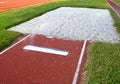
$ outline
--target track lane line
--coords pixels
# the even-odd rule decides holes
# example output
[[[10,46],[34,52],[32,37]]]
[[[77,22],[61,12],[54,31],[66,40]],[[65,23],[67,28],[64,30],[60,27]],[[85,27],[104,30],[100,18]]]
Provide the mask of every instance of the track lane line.
[[[78,63],[74,76],[72,84],[76,84],[77,82],[78,77],[81,65],[84,54],[87,42],[87,40],[85,40],[83,45],[81,53],[79,59]]]

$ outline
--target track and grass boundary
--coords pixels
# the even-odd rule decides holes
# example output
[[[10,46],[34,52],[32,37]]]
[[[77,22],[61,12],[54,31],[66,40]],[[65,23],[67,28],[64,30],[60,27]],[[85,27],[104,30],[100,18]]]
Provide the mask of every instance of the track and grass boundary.
[[[110,12],[113,18],[114,22],[114,26],[115,26],[118,33],[120,33],[120,20],[114,12],[108,5],[104,0],[80,0],[80,2],[76,0],[72,1],[65,0],[67,1],[61,1],[49,3],[41,5],[37,5],[23,8],[17,9],[1,12],[0,13],[0,50],[2,50],[13,42],[13,40],[23,34],[21,34],[17,32],[7,31],[8,28],[16,25],[31,19],[35,17],[39,16],[49,11],[53,10],[57,8],[66,6],[67,7],[84,7],[97,8],[101,8],[108,9]],[[103,43],[99,42],[95,42],[91,44],[90,43],[89,52],[88,50],[89,58],[88,56],[89,61],[86,69],[88,74],[88,84],[113,84],[120,83],[119,79],[120,79],[119,73],[120,59],[117,58],[120,58],[119,49],[120,51],[120,46],[119,44]],[[105,52],[101,51],[101,49],[106,51]],[[101,58],[103,59],[99,60],[101,56]],[[28,12],[23,12],[26,11]],[[102,60],[105,59],[107,60]],[[24,17],[25,16],[27,17]],[[107,59],[108,58],[110,59]],[[104,65],[105,64],[107,65]],[[100,69],[97,69],[98,68]]]
[[[117,5],[117,4],[110,0],[107,0],[107,1],[111,8],[115,11],[119,18],[120,18],[120,6]]]

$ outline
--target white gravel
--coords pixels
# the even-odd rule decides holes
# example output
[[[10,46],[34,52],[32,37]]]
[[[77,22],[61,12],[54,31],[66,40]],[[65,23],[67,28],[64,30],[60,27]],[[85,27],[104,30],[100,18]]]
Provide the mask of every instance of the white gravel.
[[[56,37],[59,38],[63,38],[75,40],[83,40],[100,41],[116,43],[119,42],[119,37],[116,32],[114,27],[113,24],[112,18],[108,10],[103,9],[99,9],[83,8],[76,8],[66,7],[62,7],[47,13],[43,15],[26,22],[11,28],[8,30],[12,30],[21,32],[25,34],[31,33],[34,34],[42,34],[48,36]]]

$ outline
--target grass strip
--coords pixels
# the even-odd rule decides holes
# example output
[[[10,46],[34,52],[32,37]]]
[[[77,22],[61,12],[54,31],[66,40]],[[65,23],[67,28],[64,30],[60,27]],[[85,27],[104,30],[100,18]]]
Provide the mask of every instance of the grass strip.
[[[2,50],[9,45],[18,37],[22,35],[21,33],[11,31],[1,30],[0,33],[0,50]]]
[[[96,43],[92,43],[89,47],[89,55],[88,60],[89,58],[89,63],[87,67],[87,71],[89,75],[89,77],[87,83],[90,84],[120,84],[120,44],[103,43],[99,42],[94,42]]]
[[[120,34],[120,19],[114,11],[110,8],[107,9],[109,10],[111,15],[113,19],[114,26],[116,30],[117,33]]]

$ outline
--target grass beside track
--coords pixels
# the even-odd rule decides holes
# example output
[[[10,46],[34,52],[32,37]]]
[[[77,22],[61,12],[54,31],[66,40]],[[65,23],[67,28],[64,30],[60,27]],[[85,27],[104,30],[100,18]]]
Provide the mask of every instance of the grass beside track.
[[[88,84],[120,84],[120,43],[118,44],[104,43],[98,42],[94,42],[96,43],[92,43],[89,47],[89,57],[88,55],[89,60],[87,68],[88,73],[89,77]]]
[[[42,5],[38,5],[22,8],[10,10],[8,11],[0,12],[0,51],[2,50],[10,44],[11,44],[13,40],[14,40],[21,35],[23,35],[20,33],[11,31],[7,31],[6,29],[31,19],[35,17],[39,16],[47,12],[55,9],[61,7],[76,7],[101,8],[105,9],[104,8],[109,10],[113,18],[114,22],[114,26],[115,26],[118,33],[120,33],[120,19],[118,19],[117,15],[111,10],[109,6],[106,2],[106,0],[56,0],[55,2],[47,3]],[[119,77],[120,71],[120,53],[119,55],[120,48],[120,44],[103,43],[99,42],[93,42],[95,43],[90,44],[89,49],[89,53],[88,51],[89,57],[89,59],[86,70],[87,70],[88,74],[87,73],[88,77],[87,83],[90,84],[120,84],[120,80],[119,82],[120,76]]]
[[[11,31],[1,30],[0,31],[0,50],[4,49],[5,47],[9,45],[18,37],[22,35],[21,33]]]

